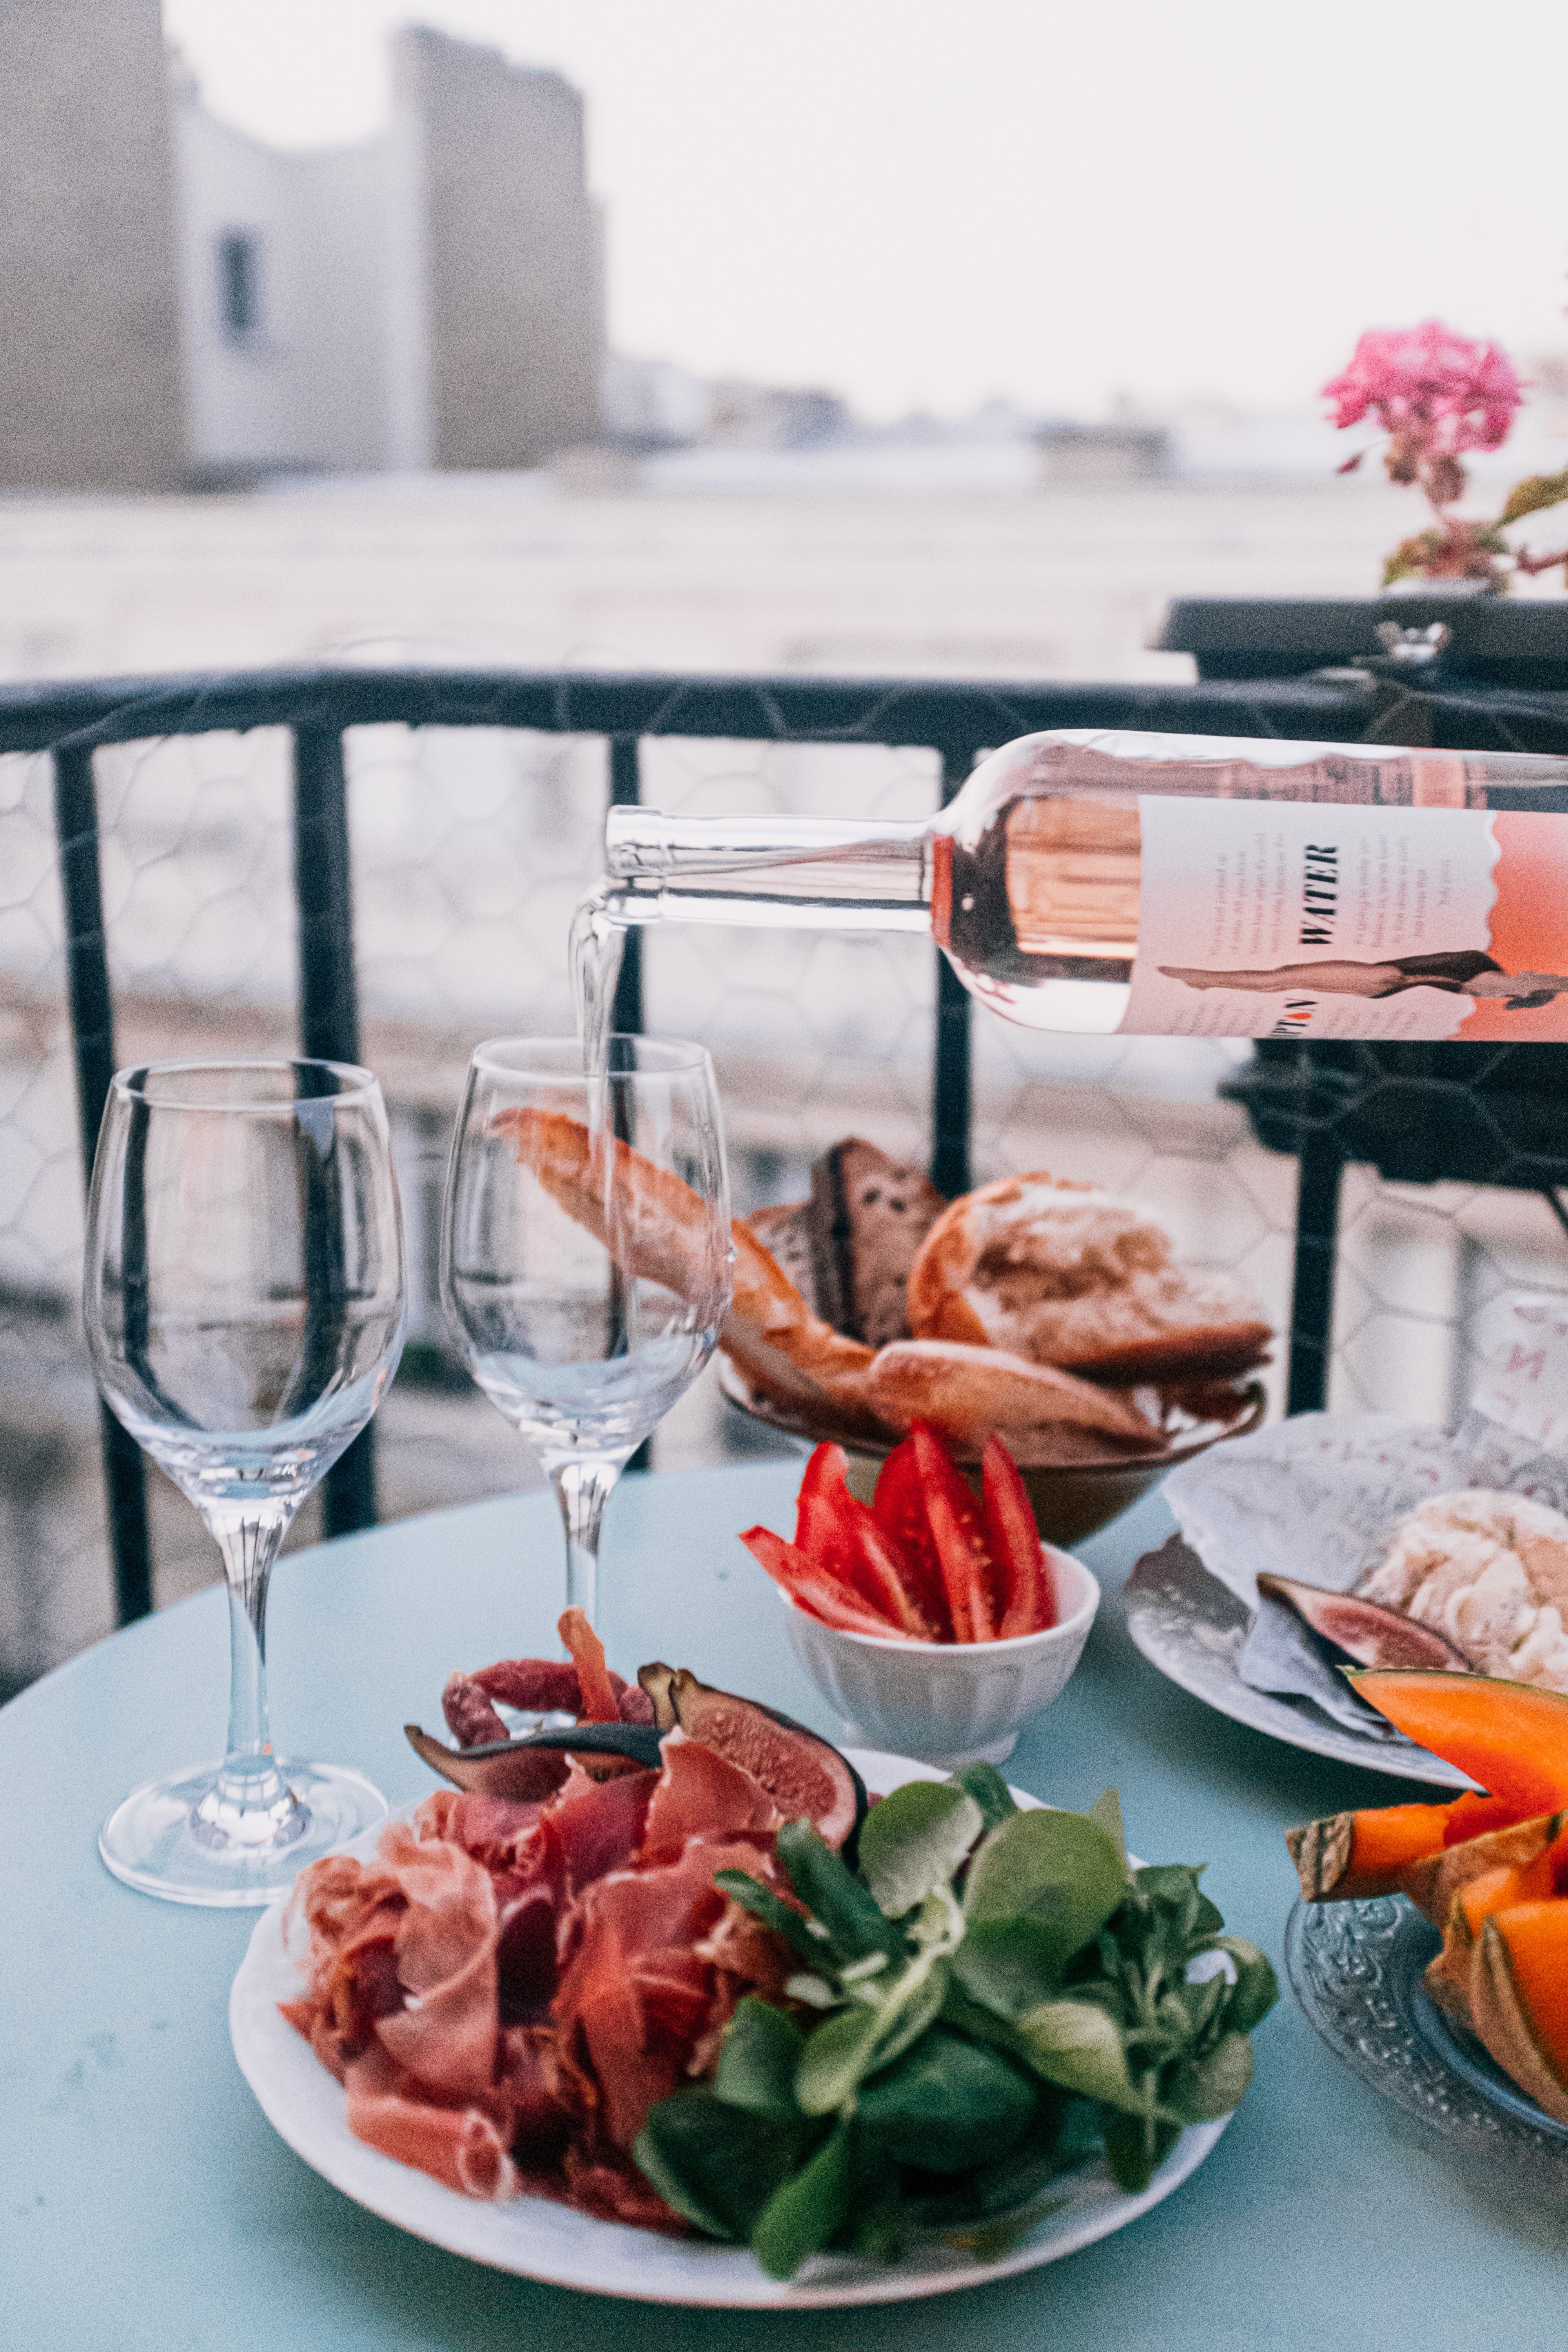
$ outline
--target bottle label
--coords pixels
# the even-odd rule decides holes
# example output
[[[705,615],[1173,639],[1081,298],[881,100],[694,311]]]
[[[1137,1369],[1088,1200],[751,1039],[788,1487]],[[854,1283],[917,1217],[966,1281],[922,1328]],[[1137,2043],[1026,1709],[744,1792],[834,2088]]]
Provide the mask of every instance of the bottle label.
[[[1568,1040],[1568,816],[1428,804],[1405,806],[1142,797],[1138,945],[1121,1030],[1126,1034],[1474,1041]]]

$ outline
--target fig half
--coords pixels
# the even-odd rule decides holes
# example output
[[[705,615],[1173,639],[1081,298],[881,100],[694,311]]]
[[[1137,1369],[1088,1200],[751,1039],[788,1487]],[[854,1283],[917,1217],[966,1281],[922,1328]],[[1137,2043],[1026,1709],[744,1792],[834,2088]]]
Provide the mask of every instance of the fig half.
[[[703,1685],[688,1669],[673,1670],[660,1661],[640,1667],[637,1681],[653,1700],[658,1728],[678,1727],[689,1738],[709,1747],[752,1774],[766,1790],[785,1820],[807,1817],[829,1847],[851,1849],[868,1811],[867,1792],[858,1774],[835,1747],[792,1718],[759,1704]]]
[[[1384,1669],[1418,1668],[1468,1674],[1476,1672],[1472,1663],[1441,1633],[1403,1614],[1361,1598],[1264,1572],[1256,1579],[1259,1593],[1289,1608],[1312,1631],[1363,1667]]]

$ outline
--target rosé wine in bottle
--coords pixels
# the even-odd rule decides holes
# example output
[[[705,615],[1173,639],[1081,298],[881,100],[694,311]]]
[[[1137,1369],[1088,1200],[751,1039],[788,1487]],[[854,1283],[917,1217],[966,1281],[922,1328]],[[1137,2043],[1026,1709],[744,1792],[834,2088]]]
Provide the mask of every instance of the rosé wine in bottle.
[[[615,807],[606,821],[607,879],[595,904],[614,926],[660,920],[929,931],[975,998],[1028,1027],[1079,1033],[1478,1041],[1568,1039],[1568,759],[1085,730],[1056,730],[1022,738],[984,757],[952,804],[928,820],[872,822],[775,817],[695,820],[639,807]]]

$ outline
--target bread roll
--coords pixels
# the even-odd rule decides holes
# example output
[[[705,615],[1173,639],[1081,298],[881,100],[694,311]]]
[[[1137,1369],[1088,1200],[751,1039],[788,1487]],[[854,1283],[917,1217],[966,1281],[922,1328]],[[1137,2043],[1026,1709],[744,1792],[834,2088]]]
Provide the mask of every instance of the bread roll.
[[[909,1291],[910,1329],[918,1336],[993,1347],[1121,1385],[1160,1384],[1231,1377],[1262,1361],[1273,1332],[1242,1286],[1226,1276],[1188,1274],[1173,1265],[1170,1235],[1152,1211],[1103,1191],[1038,1171],[994,1182],[957,1200],[933,1225],[911,1268]]]

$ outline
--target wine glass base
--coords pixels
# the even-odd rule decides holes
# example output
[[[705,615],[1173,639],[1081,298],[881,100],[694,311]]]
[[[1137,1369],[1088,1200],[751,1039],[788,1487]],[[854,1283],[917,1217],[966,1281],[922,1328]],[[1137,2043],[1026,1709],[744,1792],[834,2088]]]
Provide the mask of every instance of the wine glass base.
[[[279,1759],[278,1768],[295,1801],[263,1843],[247,1843],[227,1833],[223,1811],[211,1803],[221,1766],[216,1762],[146,1784],[128,1795],[104,1822],[99,1836],[100,1855],[113,1875],[142,1892],[168,1901],[216,1907],[262,1906],[289,1887],[300,1870],[387,1817],[388,1802],[366,1778],[351,1769]]]

